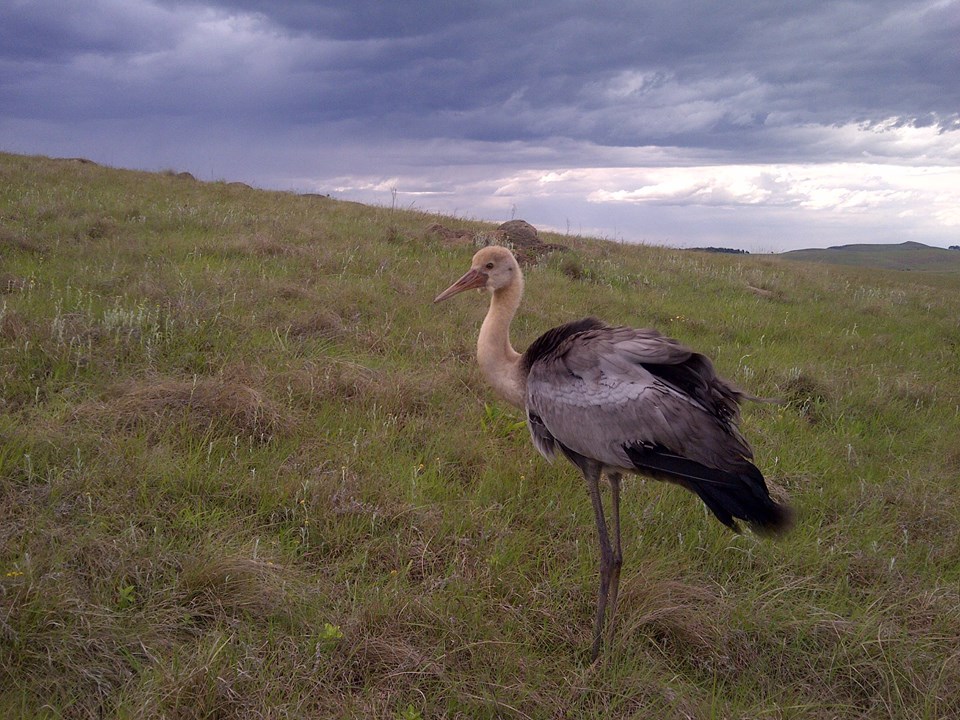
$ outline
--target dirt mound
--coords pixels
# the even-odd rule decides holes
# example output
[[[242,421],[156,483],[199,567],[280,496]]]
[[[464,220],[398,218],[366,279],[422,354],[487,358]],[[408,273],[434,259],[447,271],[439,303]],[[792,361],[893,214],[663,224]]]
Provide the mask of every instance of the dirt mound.
[[[486,244],[500,244],[510,247],[521,264],[535,263],[541,257],[553,251],[563,251],[568,249],[564,245],[552,243],[544,243],[539,237],[537,229],[529,223],[523,220],[512,220],[499,225],[495,232],[495,243]]]

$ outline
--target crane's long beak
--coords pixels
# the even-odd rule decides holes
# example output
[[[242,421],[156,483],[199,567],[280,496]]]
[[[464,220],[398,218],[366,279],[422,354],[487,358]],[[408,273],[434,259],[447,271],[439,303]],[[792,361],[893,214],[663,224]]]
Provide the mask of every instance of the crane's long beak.
[[[441,293],[434,299],[434,303],[440,302],[449,298],[461,292],[471,289],[484,287],[488,279],[488,275],[475,269],[471,269],[453,284]]]

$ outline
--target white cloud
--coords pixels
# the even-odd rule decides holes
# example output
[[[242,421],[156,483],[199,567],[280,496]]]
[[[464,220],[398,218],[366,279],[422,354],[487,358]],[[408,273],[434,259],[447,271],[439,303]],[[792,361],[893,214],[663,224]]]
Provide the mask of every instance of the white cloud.
[[[589,202],[735,207],[746,205],[759,205],[841,213],[859,213],[870,211],[887,214],[902,214],[908,207],[918,216],[929,215],[933,223],[955,224],[956,208],[960,207],[960,168],[940,166],[915,168],[899,165],[829,163],[820,164],[715,166],[624,170],[595,170],[590,173],[598,187],[587,194]]]
[[[805,124],[795,126],[783,125],[777,132],[781,142],[794,145],[810,156],[822,159],[845,159],[853,161],[861,160],[908,164],[931,164],[960,163],[960,129],[957,125],[957,118],[932,115],[926,119],[927,124],[919,124],[917,119],[892,117],[872,122],[853,122],[832,126]]]
[[[528,168],[472,167],[468,170],[430,165],[390,178],[367,175],[340,184],[349,199],[382,204],[391,203],[391,193],[419,197],[419,209],[455,214],[462,213],[497,221],[516,214],[543,228],[565,231],[572,227],[634,240],[683,245],[720,244],[757,250],[837,244],[859,241],[900,242],[909,239],[941,245],[956,244],[956,229],[960,224],[960,167],[945,165],[912,167],[905,165],[862,163],[803,163],[629,167]]]

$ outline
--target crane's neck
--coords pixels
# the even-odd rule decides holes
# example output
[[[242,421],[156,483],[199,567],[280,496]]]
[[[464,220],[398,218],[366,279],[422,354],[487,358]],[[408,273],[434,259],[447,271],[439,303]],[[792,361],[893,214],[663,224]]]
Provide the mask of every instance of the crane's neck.
[[[526,405],[526,376],[521,367],[521,356],[511,345],[509,336],[510,324],[520,304],[523,291],[523,280],[518,268],[517,280],[509,285],[494,291],[491,298],[490,307],[481,327],[478,340],[477,356],[480,369],[486,380],[500,397],[520,409],[524,409]]]

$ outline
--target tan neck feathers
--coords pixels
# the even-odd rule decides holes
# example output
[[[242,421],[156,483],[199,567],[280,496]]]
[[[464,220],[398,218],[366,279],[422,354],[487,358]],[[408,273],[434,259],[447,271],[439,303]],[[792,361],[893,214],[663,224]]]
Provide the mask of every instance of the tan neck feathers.
[[[492,296],[490,306],[481,328],[478,340],[477,355],[482,374],[498,395],[511,404],[521,409],[525,408],[526,398],[526,378],[521,369],[521,355],[515,351],[510,342],[510,325],[522,299],[523,285],[522,276],[518,276],[517,281],[494,292]]]

